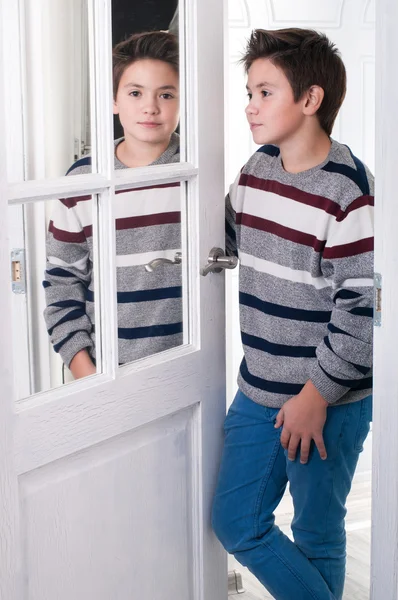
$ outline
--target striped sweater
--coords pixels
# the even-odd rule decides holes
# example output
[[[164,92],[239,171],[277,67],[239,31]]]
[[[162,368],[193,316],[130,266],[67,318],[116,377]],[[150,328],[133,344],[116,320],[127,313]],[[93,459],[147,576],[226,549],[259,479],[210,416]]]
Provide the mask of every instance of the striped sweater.
[[[172,260],[181,247],[181,203],[180,184],[173,183],[118,192],[115,196],[117,290],[119,363],[125,363],[182,344],[182,282],[181,265],[160,265],[150,273],[145,270],[145,265],[155,258],[167,258]],[[90,196],[63,199],[57,202],[49,227],[47,242],[47,261],[44,284],[47,305],[44,314],[49,335],[55,351],[59,353],[67,367],[77,352],[86,348],[95,361],[96,357],[93,256],[93,205]],[[169,146],[154,164],[165,164],[179,161],[179,134],[173,134]],[[67,173],[71,175],[91,172],[91,157],[86,157],[76,162]],[[117,158],[115,152],[115,169],[127,168]],[[121,142],[123,138],[115,141],[115,147]]]
[[[239,287],[241,332],[244,354],[238,378],[239,389],[256,402],[269,407],[281,407],[286,400],[299,393],[309,378],[329,404],[338,404],[360,400],[371,393],[372,383],[373,281],[373,232],[374,180],[370,172],[352,153],[349,148],[333,140],[329,155],[323,163],[305,172],[293,174],[284,171],[278,147],[263,146],[251,157],[232,186],[226,200],[226,244],[228,254],[238,254],[240,261]]]

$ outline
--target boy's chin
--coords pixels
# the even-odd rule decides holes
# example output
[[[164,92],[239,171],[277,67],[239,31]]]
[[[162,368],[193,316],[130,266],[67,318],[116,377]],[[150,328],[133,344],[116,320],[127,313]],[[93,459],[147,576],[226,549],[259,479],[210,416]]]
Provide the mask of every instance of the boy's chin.
[[[275,145],[274,141],[263,134],[264,135],[258,134],[260,133],[253,132],[252,134],[254,143],[261,146],[266,145]]]

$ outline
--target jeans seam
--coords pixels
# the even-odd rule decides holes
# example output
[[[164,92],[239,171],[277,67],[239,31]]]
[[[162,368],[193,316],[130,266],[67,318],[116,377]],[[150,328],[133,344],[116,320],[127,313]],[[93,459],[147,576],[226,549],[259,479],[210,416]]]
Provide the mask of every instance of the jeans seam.
[[[336,461],[333,462],[332,481],[332,485],[331,489],[330,496],[326,512],[325,527],[325,532],[322,541],[323,546],[324,544],[324,550],[327,558],[330,560],[330,557],[325,545],[325,541],[327,534],[328,528],[328,524],[330,509],[331,504],[333,495],[333,491],[335,488],[335,479],[336,465]],[[348,409],[342,423],[340,433],[341,433],[348,418]],[[337,450],[340,451],[341,441],[341,434],[339,437]]]
[[[319,600],[319,596],[314,594],[314,593],[306,584],[304,580],[300,577],[299,573],[292,568],[290,564],[283,559],[279,554],[277,554],[269,544],[263,540],[260,540],[260,544],[264,545],[278,560],[284,564],[284,565],[301,584],[306,591],[308,591],[312,598],[316,600]]]
[[[267,484],[269,480],[280,446],[280,442],[279,438],[275,444],[274,449],[269,461],[268,465],[268,469],[263,477],[258,495],[255,506],[254,520],[253,527],[254,538],[258,540],[259,534],[259,522],[260,509],[263,498]]]

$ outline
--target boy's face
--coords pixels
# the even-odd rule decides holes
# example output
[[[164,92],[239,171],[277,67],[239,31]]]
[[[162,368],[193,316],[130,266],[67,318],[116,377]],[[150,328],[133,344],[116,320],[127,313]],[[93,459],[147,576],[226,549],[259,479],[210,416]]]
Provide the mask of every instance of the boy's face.
[[[179,80],[178,75],[171,65],[161,60],[144,59],[135,62],[126,68],[121,77],[116,98],[113,104],[113,112],[118,115],[126,137],[143,143],[154,144],[168,143],[172,134],[177,127],[179,119]]]
[[[254,142],[259,145],[270,144],[278,146],[292,139],[299,131],[304,122],[303,105],[301,101],[295,102],[292,88],[284,72],[273,64],[269,59],[263,58],[254,61],[249,69],[247,86],[249,98],[249,104],[246,109],[246,114],[253,136]]]

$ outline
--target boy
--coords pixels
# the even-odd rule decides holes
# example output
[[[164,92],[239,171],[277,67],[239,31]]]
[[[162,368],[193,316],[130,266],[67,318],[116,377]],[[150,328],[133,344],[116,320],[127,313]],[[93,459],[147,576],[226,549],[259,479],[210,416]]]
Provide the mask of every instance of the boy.
[[[118,315],[119,362],[123,363],[182,344],[181,266],[169,265],[181,247],[180,216],[180,188],[176,183],[129,190],[115,195]],[[134,35],[114,48],[113,58],[114,113],[118,114],[125,136],[115,141],[115,169],[179,162],[179,135],[175,133],[179,118],[179,72],[178,43],[174,35],[162,31]],[[92,215],[91,197],[79,197],[59,201],[49,228],[47,248],[47,266],[44,283],[46,298],[45,318],[52,344],[76,379],[95,373],[95,344]],[[69,175],[91,172],[91,158],[85,157],[76,162],[68,172]],[[145,269],[145,264],[156,258],[162,258],[163,263],[154,265],[151,273]]]
[[[348,148],[330,138],[333,124],[346,93],[346,71],[337,50],[324,35],[308,30],[288,29],[277,31],[254,30],[243,59],[248,78],[249,103],[246,112],[255,143],[264,144],[247,162],[227,195],[227,249],[240,257],[240,317],[244,355],[238,379],[239,390],[225,421],[225,444],[213,510],[213,528],[227,551],[249,568],[277,600],[342,600],[345,572],[345,505],[360,452],[371,421],[371,398],[373,271],[373,176]],[[274,525],[274,512],[282,497],[288,481],[294,504],[293,542]]]

